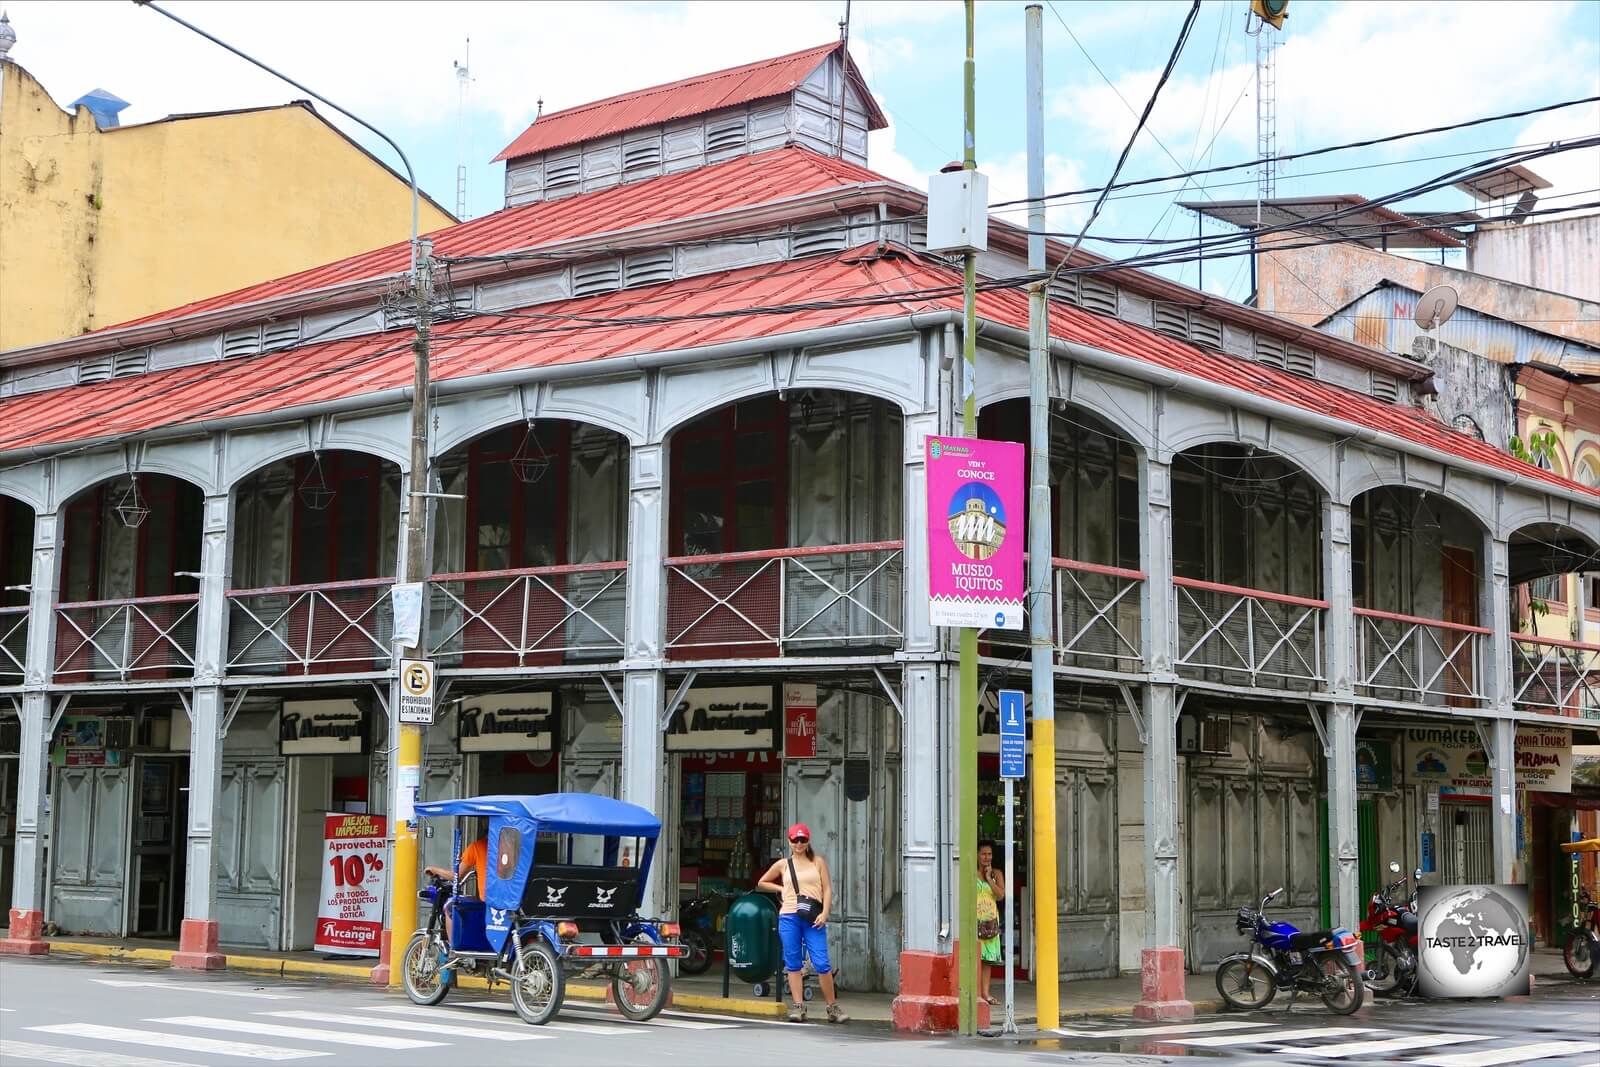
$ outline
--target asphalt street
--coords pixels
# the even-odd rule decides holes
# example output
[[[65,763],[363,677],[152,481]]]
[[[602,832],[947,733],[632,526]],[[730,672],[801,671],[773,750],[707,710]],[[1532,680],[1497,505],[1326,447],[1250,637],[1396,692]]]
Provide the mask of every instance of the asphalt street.
[[[332,1066],[404,1064],[574,1064],[800,1064],[949,1065],[1047,1063],[1127,1067],[1163,1064],[1407,1064],[1419,1067],[1600,1066],[1600,983],[1541,982],[1534,998],[1501,1002],[1378,1002],[1345,1019],[1326,1014],[1316,1005],[1273,1006],[1263,1013],[1202,1016],[1188,1023],[1150,1026],[1128,1018],[1099,1020],[1050,1034],[968,1039],[905,1037],[877,1027],[803,1024],[667,1013],[644,1025],[626,1022],[600,1005],[569,1005],[551,1025],[531,1028],[516,1018],[506,997],[460,994],[431,1009],[394,995],[354,985],[237,975],[178,975],[166,969],[47,959],[0,961],[0,1065],[69,1064],[85,1067],[173,1067],[319,1060]]]

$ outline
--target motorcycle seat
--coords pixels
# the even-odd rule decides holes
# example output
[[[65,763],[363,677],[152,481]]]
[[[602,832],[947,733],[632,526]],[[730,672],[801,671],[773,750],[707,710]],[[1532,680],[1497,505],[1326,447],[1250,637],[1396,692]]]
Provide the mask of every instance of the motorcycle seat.
[[[1290,936],[1288,943],[1289,949],[1297,951],[1305,951],[1319,947],[1333,939],[1333,931],[1328,929],[1300,932]]]

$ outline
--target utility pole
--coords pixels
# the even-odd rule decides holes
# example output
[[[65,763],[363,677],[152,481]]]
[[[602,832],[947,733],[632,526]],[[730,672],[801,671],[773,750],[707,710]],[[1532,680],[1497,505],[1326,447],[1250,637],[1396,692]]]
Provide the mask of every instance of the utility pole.
[[[1032,708],[1032,787],[1030,791],[1033,867],[1036,1016],[1038,1030],[1047,1031],[1059,1027],[1059,1010],[1053,644],[1053,584],[1050,473],[1050,433],[1048,322],[1043,154],[1043,42],[1042,5],[1032,3],[1025,8],[1029,272],[1039,278],[1029,287],[1029,561],[1028,572]]]
[[[416,317],[412,345],[414,372],[411,420],[410,475],[404,571],[395,584],[421,584],[421,619],[417,646],[402,648],[401,659],[420,659],[425,657],[428,555],[428,513],[431,506],[429,466],[429,369],[432,299],[432,241],[420,239],[411,282]],[[426,727],[401,722],[397,713],[390,713],[390,738],[394,750],[394,794],[398,801],[391,809],[392,845],[389,962],[389,985],[399,985],[402,978],[397,961],[416,929],[419,858],[415,818],[412,809],[421,776],[422,752]],[[398,709],[398,695],[390,703]]]
[[[958,798],[960,805],[959,830],[958,898],[959,980],[958,1016],[960,1033],[970,1035],[976,1033],[977,935],[977,854],[977,630],[971,626],[960,629],[959,664]],[[963,436],[971,438],[977,434],[976,382],[976,252],[964,253],[963,353],[961,386]],[[964,123],[963,171],[975,171],[975,0],[965,0]]]

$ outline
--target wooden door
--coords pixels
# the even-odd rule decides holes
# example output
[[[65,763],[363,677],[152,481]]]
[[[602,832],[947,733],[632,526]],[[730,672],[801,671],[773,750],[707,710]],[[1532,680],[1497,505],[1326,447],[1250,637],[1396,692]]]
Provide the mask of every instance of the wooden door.
[[[1478,585],[1475,554],[1469,549],[1446,546],[1441,549],[1442,561],[1443,617],[1446,622],[1464,625],[1478,625]],[[1454,646],[1456,650],[1443,674],[1448,702],[1451,706],[1472,706],[1468,695],[1476,689],[1472,654],[1473,642],[1465,642],[1455,645],[1456,634],[1445,634],[1443,639],[1446,649]]]

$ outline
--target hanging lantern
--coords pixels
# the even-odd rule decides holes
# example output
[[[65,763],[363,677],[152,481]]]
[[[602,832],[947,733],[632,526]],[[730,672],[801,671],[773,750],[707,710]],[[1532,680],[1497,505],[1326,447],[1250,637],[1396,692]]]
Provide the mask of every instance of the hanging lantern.
[[[525,484],[533,484],[539,482],[548,471],[551,465],[551,460],[537,437],[533,420],[529,420],[523,441],[510,462],[516,477]]]
[[[1437,511],[1427,503],[1427,491],[1421,491],[1418,496],[1418,501],[1411,518],[1411,524],[1414,532],[1435,533],[1441,529],[1441,524]]]
[[[131,475],[129,487],[114,510],[123,526],[130,529],[137,529],[148,518],[150,510],[143,502],[138,488],[138,474]]]
[[[1247,511],[1255,511],[1260,507],[1263,495],[1262,484],[1262,474],[1254,457],[1254,449],[1250,448],[1247,452],[1237,472],[1230,481],[1227,487],[1229,494],[1241,508]]]
[[[335,496],[335,490],[328,486],[320,461],[320,452],[313,452],[313,465],[297,489],[298,496],[307,509],[313,511],[324,511],[330,506]]]

